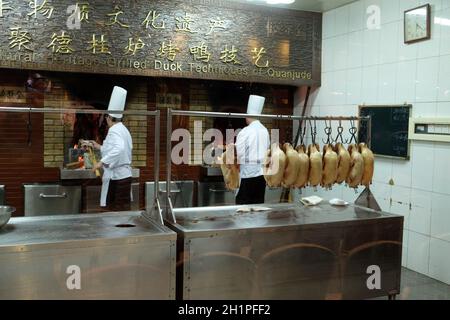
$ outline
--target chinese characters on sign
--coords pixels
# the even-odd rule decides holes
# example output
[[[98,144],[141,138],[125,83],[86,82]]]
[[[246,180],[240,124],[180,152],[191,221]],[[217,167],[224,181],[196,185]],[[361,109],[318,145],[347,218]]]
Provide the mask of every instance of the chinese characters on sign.
[[[160,16],[156,11],[150,10],[142,24],[143,25],[145,25],[145,28],[148,29],[149,27],[150,26],[155,29],[165,29],[165,22],[164,20],[158,23],[158,20]]]
[[[166,57],[168,60],[173,62],[174,61],[177,54],[180,50],[179,48],[174,45],[173,45],[171,41],[169,41],[167,45],[165,42],[162,42],[157,54],[158,57]]]
[[[193,56],[195,60],[197,60],[205,62],[209,62],[211,55],[212,54],[208,51],[208,47],[202,42],[201,45],[192,47],[190,48],[190,52]]]
[[[77,10],[78,18],[80,22],[84,21],[89,22],[89,12],[90,10],[89,3],[77,3],[76,6]]]
[[[6,1],[0,0],[0,18],[4,16],[3,15],[4,11],[11,10],[12,10],[12,6],[11,8],[10,5],[9,1]]]
[[[43,0],[40,5],[38,0],[34,0],[29,3],[30,8],[34,10],[29,13],[28,12],[28,16],[34,16],[34,18],[37,18],[37,14],[38,12],[48,19],[50,19],[54,10],[54,7],[48,4],[47,0]]]
[[[208,0],[208,5],[202,0],[193,0],[192,7],[181,0],[125,0],[103,1],[80,0],[0,0],[0,44],[0,67],[63,71],[90,71],[104,73],[159,76],[166,71],[177,72],[168,76],[184,76],[198,78],[222,79],[294,84],[320,84],[321,14],[293,12],[288,15],[274,11],[269,12],[253,7],[228,4],[224,6],[218,0]]]
[[[62,31],[60,36],[55,33],[52,36],[52,41],[48,46],[48,48],[52,48],[52,53],[70,54],[74,52],[74,49],[70,47],[72,40],[70,36],[66,35],[64,31]]]
[[[267,53],[264,47],[260,48],[254,48],[252,51],[253,55],[254,54],[252,58],[254,61],[255,66],[259,67],[260,68],[265,68],[269,67],[269,61],[265,61],[267,62],[264,64],[260,64],[260,61],[263,55]]]
[[[110,17],[110,23],[105,24],[108,26],[111,26],[117,24],[121,27],[125,28],[129,28],[130,26],[123,23],[119,20],[119,16],[123,14],[124,12],[117,6],[116,5],[114,9],[115,11],[116,12],[107,14],[108,17]]]
[[[135,42],[133,38],[129,38],[128,44],[125,49],[125,54],[135,55],[136,53],[144,48],[146,44],[139,38],[138,38]]]
[[[176,22],[177,20],[175,32],[176,31],[178,32],[182,31],[192,33],[196,33],[199,31],[193,31],[191,28],[191,23],[195,22],[194,21],[186,12],[184,17],[176,17]]]
[[[29,45],[32,40],[32,39],[28,31],[21,31],[21,27],[12,27],[14,28],[10,28],[10,37],[7,39],[10,40],[9,45],[10,49],[16,49],[20,52],[23,48],[30,51],[34,51],[27,46]]]
[[[90,51],[94,54],[100,53],[101,54],[111,54],[107,40],[105,40],[105,36],[102,34],[98,40],[96,34],[92,34],[92,40],[87,43],[91,45],[88,49]]]

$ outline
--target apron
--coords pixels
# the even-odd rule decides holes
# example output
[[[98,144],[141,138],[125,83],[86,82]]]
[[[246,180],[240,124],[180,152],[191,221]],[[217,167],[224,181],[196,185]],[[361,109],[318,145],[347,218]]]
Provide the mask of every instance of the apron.
[[[102,169],[104,169],[102,179],[101,196],[100,201],[100,205],[101,207],[105,207],[106,205],[107,196],[109,188],[110,181],[112,176],[112,171],[109,169],[105,167]]]
[[[101,207],[105,207],[110,183],[112,175],[112,170],[108,168],[104,167],[104,170],[102,178],[102,183],[101,192],[100,205]],[[130,201],[133,202],[133,192],[131,187],[130,192]]]

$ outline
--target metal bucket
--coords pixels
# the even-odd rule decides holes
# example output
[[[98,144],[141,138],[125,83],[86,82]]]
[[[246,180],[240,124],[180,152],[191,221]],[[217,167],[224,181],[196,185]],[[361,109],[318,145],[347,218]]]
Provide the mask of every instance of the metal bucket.
[[[11,217],[11,214],[17,210],[13,207],[9,206],[0,206],[0,228],[1,228],[7,224]]]

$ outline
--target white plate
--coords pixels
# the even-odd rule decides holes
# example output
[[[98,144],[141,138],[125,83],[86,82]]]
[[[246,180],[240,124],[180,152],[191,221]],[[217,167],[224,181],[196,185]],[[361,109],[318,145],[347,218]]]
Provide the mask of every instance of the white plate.
[[[328,202],[332,205],[339,206],[347,206],[349,203],[343,200],[335,198],[336,199],[332,199]]]

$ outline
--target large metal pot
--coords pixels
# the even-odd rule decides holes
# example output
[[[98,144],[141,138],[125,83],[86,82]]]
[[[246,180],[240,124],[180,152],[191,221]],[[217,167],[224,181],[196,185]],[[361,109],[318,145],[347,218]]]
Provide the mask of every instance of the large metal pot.
[[[7,224],[11,217],[11,214],[17,210],[13,207],[9,206],[0,206],[0,228]]]

